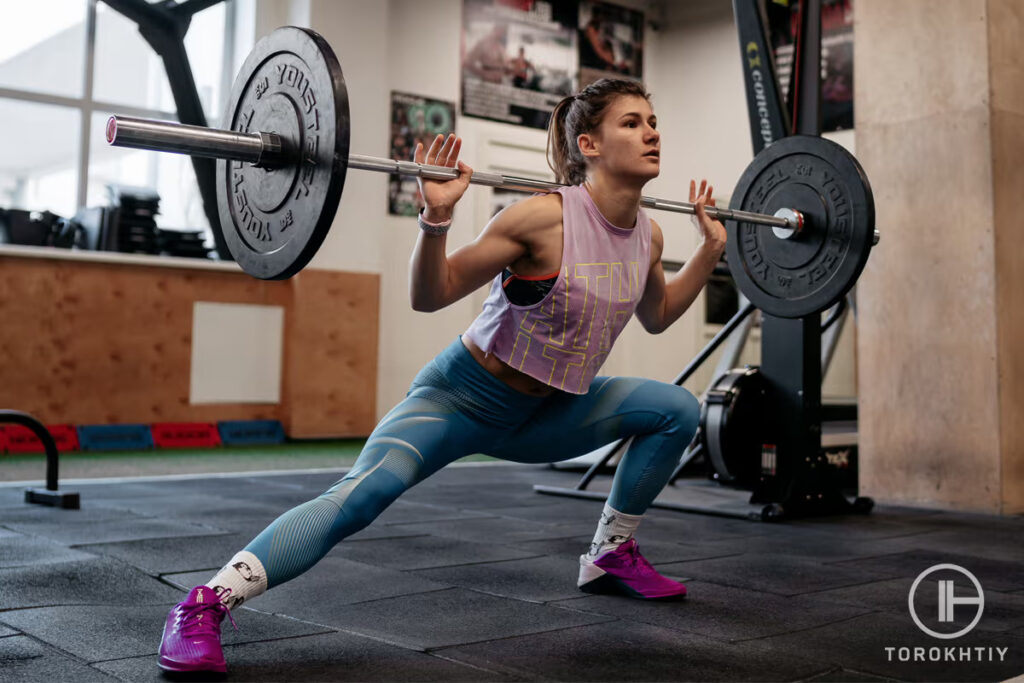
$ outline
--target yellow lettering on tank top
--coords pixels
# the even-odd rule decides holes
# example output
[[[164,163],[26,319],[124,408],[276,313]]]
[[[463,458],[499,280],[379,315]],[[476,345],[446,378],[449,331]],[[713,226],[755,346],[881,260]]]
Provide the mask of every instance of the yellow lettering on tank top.
[[[569,351],[550,345],[545,344],[541,357],[552,361],[552,368],[547,384],[564,390],[568,372],[574,367],[583,367],[587,354]]]
[[[607,357],[617,333],[633,313],[639,296],[640,262],[633,261],[625,263],[576,263],[570,278],[568,266],[564,266],[559,276],[564,282],[564,288],[557,286],[549,301],[523,315],[508,362],[510,366],[522,370],[532,352],[551,362],[548,384],[563,389],[572,368],[588,369],[601,366]],[[569,326],[569,296],[572,283],[582,295],[580,316],[571,345],[567,349],[567,330]],[[596,347],[590,347],[593,334],[598,334]],[[588,373],[583,371],[580,375],[580,383]]]
[[[529,334],[522,331],[517,331],[516,339],[509,357],[508,364],[512,367],[522,370],[529,353],[531,338]]]
[[[612,271],[610,263],[580,263],[575,265],[574,275],[577,285],[585,288],[580,320],[572,345],[574,349],[588,349],[594,322],[597,316],[599,302],[602,298],[607,299],[614,288],[610,275]]]
[[[612,333],[616,330],[620,330],[628,319],[634,312],[636,303],[633,298],[639,294],[639,262],[634,261],[627,264],[619,263],[611,263],[612,269],[612,296],[609,296],[599,343],[599,350],[607,353],[613,344]]]

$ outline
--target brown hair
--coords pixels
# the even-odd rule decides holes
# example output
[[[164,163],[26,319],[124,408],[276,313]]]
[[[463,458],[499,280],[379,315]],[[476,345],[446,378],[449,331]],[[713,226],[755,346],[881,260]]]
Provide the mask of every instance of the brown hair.
[[[582,183],[586,178],[586,165],[577,143],[577,137],[581,134],[592,132],[598,127],[605,111],[614,99],[620,96],[638,96],[650,100],[650,95],[641,83],[631,80],[602,78],[587,86],[577,94],[566,97],[557,104],[551,116],[548,129],[547,154],[549,167],[554,171],[557,182],[575,185]]]

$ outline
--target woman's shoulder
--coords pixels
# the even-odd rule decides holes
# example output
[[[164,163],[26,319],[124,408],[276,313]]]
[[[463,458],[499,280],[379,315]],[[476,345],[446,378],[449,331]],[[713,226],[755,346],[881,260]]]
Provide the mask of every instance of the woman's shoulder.
[[[523,211],[532,214],[549,218],[556,217],[560,220],[561,216],[563,197],[561,192],[555,191],[553,192],[536,194],[522,200],[512,206],[521,207]]]
[[[512,227],[516,232],[527,233],[553,227],[562,223],[562,196],[557,191],[552,193],[535,195],[508,206],[499,213],[495,220]]]

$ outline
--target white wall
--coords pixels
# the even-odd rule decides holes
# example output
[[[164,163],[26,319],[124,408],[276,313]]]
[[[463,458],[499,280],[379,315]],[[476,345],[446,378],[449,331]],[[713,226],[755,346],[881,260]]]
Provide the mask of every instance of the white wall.
[[[693,3],[632,1],[621,3],[644,10],[660,27],[646,32],[645,72],[662,132],[662,175],[649,184],[644,194],[686,200],[689,178],[709,178],[723,204],[752,156],[737,41],[729,0]],[[388,156],[390,91],[397,90],[458,102],[462,1],[458,0],[394,0],[374,2],[355,0],[260,0],[256,31],[261,35],[284,23],[310,26],[322,34],[337,52],[348,86],[352,115],[352,153]],[[417,370],[468,326],[484,301],[484,290],[437,313],[425,314],[411,311],[408,295],[408,263],[418,230],[413,219],[387,215],[387,176],[376,173],[351,172],[333,229],[312,265],[320,268],[380,273],[382,288],[377,414],[382,415],[401,399]],[[681,320],[662,335],[649,336],[635,320],[627,326],[603,371],[671,380],[716,331],[703,324],[703,296]],[[516,166],[542,175],[548,171],[543,156],[546,132],[461,116],[457,106],[456,130],[464,138],[462,158],[478,169],[488,170],[514,156]],[[474,185],[460,203],[448,241],[450,250],[474,239],[489,216],[491,190]],[[666,235],[665,259],[686,260],[696,246],[696,233],[688,217],[658,211],[656,218]],[[825,394],[853,395],[852,334],[846,332],[825,387]],[[687,386],[696,392],[704,391],[714,359]],[[758,351],[755,338],[743,360],[756,363]],[[853,144],[851,133],[841,144]]]
[[[380,193],[380,202],[388,244],[382,255],[381,335],[378,392],[378,414],[382,415],[404,396],[410,382],[419,369],[467,327],[480,307],[481,301],[472,296],[434,313],[418,313],[411,309],[409,295],[409,261],[419,232],[414,218],[386,215],[385,194]],[[388,77],[389,89],[455,102],[459,102],[459,47],[461,35],[461,3],[448,0],[391,0],[387,40],[389,47]],[[457,207],[447,241],[449,252],[474,239],[480,230],[475,209],[487,201],[490,190],[475,185],[469,189]],[[456,105],[456,131],[463,139],[461,158],[474,167],[479,166],[479,141],[484,135],[477,131],[489,122],[461,117]]]

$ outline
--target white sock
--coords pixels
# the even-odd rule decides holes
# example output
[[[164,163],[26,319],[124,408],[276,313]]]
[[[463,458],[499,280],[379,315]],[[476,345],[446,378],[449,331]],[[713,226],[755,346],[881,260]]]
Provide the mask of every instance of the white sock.
[[[630,539],[640,523],[643,515],[631,515],[619,512],[612,508],[606,503],[603,510],[594,538],[586,555],[586,559],[592,561],[601,555],[616,548]]]
[[[229,609],[233,609],[249,599],[264,593],[267,589],[267,582],[266,573],[260,560],[252,553],[245,551],[240,551],[212,578],[205,584],[213,589],[221,600]]]

